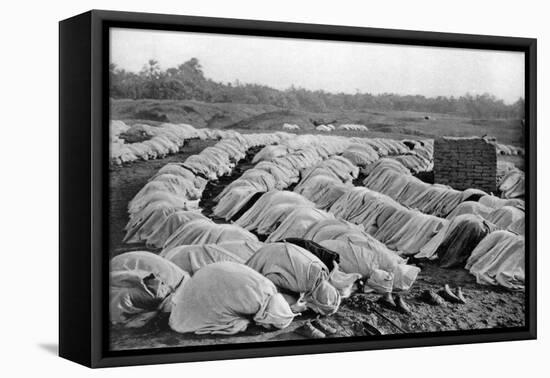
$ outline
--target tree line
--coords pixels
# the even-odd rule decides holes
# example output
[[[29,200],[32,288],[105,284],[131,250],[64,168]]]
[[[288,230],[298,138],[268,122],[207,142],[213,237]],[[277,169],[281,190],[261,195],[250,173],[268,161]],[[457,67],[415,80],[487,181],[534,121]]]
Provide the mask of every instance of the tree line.
[[[395,110],[399,111],[406,110],[423,112],[453,114],[475,118],[497,118],[520,119],[524,118],[524,100],[520,99],[512,104],[506,104],[501,100],[490,94],[474,95],[469,94],[458,97],[427,97],[419,95],[411,95],[355,93],[332,93],[324,91],[292,87],[285,90],[279,90],[263,85],[242,83],[238,81],[231,83],[220,83],[205,77],[201,64],[197,58],[193,58],[179,65],[162,70],[157,60],[149,60],[138,73],[119,68],[114,64],[110,64],[109,70],[110,82],[110,96],[114,98],[195,100],[214,103],[233,103],[274,105],[283,108],[317,112],[379,110],[386,111]]]

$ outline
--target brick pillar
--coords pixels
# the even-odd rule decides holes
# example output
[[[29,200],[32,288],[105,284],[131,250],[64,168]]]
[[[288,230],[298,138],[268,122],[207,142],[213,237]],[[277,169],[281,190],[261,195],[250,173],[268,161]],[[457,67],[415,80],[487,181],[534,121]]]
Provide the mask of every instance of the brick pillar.
[[[458,138],[452,137],[436,138],[434,144],[434,182],[451,186],[455,189],[462,190],[470,188],[475,188],[483,190],[489,193],[496,191],[496,181],[497,159],[496,146],[487,140],[479,137]]]

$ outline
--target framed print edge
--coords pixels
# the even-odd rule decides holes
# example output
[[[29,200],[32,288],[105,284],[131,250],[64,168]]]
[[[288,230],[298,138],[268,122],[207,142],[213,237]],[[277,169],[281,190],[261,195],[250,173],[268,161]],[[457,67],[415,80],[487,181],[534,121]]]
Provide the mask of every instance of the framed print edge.
[[[91,282],[93,274],[90,249],[92,236],[90,223],[92,214],[90,203],[92,184],[90,175],[91,153],[93,148],[90,137],[92,109],[90,105],[91,91],[91,11],[59,23],[59,208],[59,352],[60,356],[87,366],[91,366],[91,347],[93,343],[91,315],[91,301],[92,297]]]
[[[526,309],[530,335],[535,339],[537,338],[537,39],[531,39],[526,42],[525,50],[526,68],[525,76],[526,94],[526,122],[529,127],[527,129],[527,144],[528,154],[526,187],[527,205],[529,213],[526,219],[526,229],[528,234],[526,238],[526,266],[529,268],[526,276],[526,291],[528,294],[526,298]]]
[[[99,367],[260,357],[382,349],[536,339],[536,39],[502,37],[304,24],[104,11],[95,10],[60,22],[60,167],[59,352],[60,356],[90,367]],[[188,30],[218,33],[355,41],[447,47],[462,47],[523,51],[525,55],[526,121],[527,125],[526,200],[529,213],[526,225],[526,326],[521,328],[442,332],[438,334],[415,334],[400,336],[345,338],[320,341],[265,342],[250,344],[232,344],[199,348],[185,347],[113,352],[108,350],[107,326],[109,322],[107,310],[108,282],[104,278],[108,273],[108,259],[104,252],[108,239],[106,210],[109,137],[103,126],[109,123],[108,102],[108,31],[111,26],[128,26],[162,30]]]

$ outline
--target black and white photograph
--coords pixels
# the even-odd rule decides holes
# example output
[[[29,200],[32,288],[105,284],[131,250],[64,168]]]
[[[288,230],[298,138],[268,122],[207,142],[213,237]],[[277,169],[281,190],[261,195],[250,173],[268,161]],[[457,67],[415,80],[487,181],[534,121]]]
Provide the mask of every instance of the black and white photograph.
[[[264,378],[385,376],[410,378],[539,377],[547,364],[550,329],[543,324],[550,307],[545,290],[550,284],[546,214],[550,212],[549,186],[550,136],[548,109],[550,81],[550,30],[543,2],[533,0],[489,2],[466,0],[450,4],[435,0],[335,1],[173,0],[83,0],[76,2],[26,1],[3,3],[3,98],[2,191],[3,303],[0,377],[39,377],[50,372],[58,377],[121,377]]]
[[[524,51],[444,47],[113,27],[109,29],[109,49],[108,266],[108,349],[115,351],[354,338],[377,338],[473,331],[525,329],[526,325],[526,170],[526,60]]]

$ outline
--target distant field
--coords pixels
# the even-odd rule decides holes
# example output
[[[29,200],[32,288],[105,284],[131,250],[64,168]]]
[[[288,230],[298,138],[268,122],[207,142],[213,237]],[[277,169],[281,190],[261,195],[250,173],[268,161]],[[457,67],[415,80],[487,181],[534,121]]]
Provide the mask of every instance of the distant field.
[[[284,123],[298,124],[302,129],[297,133],[308,133],[315,132],[314,127],[319,124],[336,124],[353,123],[364,124],[369,128],[369,132],[338,131],[336,134],[351,136],[380,137],[401,139],[406,138],[432,138],[440,136],[495,136],[500,143],[524,146],[524,133],[520,120],[492,119],[473,119],[443,114],[424,113],[407,111],[391,111],[387,112],[370,110],[340,112],[314,113],[284,109],[269,105],[259,105],[224,103],[206,103],[195,101],[163,100],[111,100],[111,118],[124,120],[133,123],[137,121],[155,123],[160,122],[188,123],[196,127],[225,128],[234,129],[244,133],[254,131],[280,131]]]

